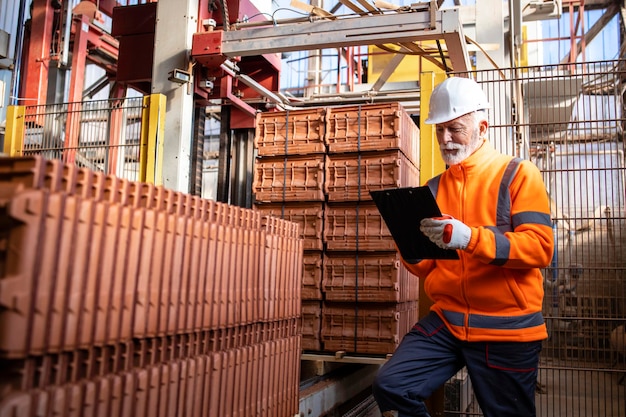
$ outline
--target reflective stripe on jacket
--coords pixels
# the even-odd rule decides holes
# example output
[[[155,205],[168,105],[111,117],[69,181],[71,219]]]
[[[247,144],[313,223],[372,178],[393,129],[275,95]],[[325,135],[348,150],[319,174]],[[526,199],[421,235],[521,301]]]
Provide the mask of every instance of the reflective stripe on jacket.
[[[541,311],[543,299],[543,279],[540,269],[549,265],[552,257],[554,244],[548,196],[539,170],[529,161],[516,160],[495,150],[487,140],[479,149],[460,164],[452,166],[429,184],[443,213],[451,215],[471,227],[472,234],[467,249],[459,251],[460,260],[424,260],[418,264],[405,264],[414,274],[425,278],[425,291],[433,303],[431,309],[439,314],[456,337],[468,341],[527,341],[542,340],[548,336]]]

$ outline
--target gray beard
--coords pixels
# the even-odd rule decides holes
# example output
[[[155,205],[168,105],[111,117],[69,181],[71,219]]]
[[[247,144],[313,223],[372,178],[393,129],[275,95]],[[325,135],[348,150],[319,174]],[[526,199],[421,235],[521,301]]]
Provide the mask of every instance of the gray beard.
[[[440,146],[440,150],[442,158],[445,164],[449,166],[459,164],[472,154],[479,146],[480,142],[479,133],[478,129],[475,129],[472,135],[472,139],[470,143],[466,145],[462,145],[453,143],[450,143],[451,146],[445,147]],[[452,149],[456,149],[457,151],[455,155],[449,155],[442,152],[446,149],[448,150]]]

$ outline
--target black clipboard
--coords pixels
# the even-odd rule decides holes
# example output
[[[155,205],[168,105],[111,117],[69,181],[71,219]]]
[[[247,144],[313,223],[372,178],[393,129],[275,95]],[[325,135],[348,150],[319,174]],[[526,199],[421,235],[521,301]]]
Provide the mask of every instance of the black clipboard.
[[[443,216],[431,191],[428,186],[369,191],[371,196],[384,220],[404,260],[409,263],[415,263],[423,259],[459,259],[456,250],[440,248],[419,230],[420,221],[424,218]]]

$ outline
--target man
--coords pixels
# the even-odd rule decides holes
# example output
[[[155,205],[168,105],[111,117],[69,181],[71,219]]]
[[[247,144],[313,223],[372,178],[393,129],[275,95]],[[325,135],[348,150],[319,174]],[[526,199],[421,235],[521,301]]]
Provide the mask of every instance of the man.
[[[405,264],[413,273],[425,280],[424,289],[433,303],[430,313],[419,321],[405,337],[390,360],[381,367],[373,386],[374,395],[384,416],[430,416],[423,402],[460,369],[466,367],[484,417],[535,416],[535,391],[541,341],[547,338],[547,330],[542,316],[543,280],[540,269],[550,264],[554,245],[547,193],[540,172],[532,163],[501,154],[485,139],[488,128],[487,111],[489,104],[484,93],[477,83],[468,78],[451,77],[433,89],[427,123],[434,124],[442,158],[449,167],[444,173],[428,182],[444,217],[423,219],[419,230],[440,247],[457,250],[459,260],[423,260],[415,264]]]

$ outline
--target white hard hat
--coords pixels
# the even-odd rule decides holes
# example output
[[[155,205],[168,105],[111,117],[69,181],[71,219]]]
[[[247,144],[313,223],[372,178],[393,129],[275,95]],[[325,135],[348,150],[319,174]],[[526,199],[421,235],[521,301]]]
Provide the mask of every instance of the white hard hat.
[[[435,87],[430,99],[430,104],[428,117],[424,122],[428,124],[436,124],[446,122],[475,111],[491,108],[484,92],[480,86],[472,79],[461,77],[450,77]]]

